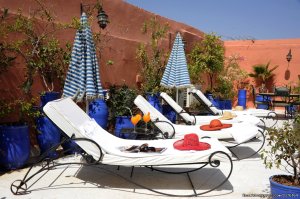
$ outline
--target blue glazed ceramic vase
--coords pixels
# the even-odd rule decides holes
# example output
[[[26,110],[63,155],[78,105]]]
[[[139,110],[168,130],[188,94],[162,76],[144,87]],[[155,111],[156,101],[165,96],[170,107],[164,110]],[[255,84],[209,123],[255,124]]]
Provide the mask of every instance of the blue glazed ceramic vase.
[[[1,167],[8,170],[21,168],[25,165],[30,156],[30,146],[29,129],[27,125],[6,126],[2,125],[4,126],[0,126],[0,167]]]

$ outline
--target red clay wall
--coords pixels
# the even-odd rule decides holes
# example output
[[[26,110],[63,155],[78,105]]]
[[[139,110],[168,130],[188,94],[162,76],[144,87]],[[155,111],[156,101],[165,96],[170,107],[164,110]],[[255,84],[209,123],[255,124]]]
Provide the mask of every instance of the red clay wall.
[[[100,29],[96,21],[93,22],[92,27],[92,32],[97,32],[101,31],[101,34],[106,35],[105,40],[106,40],[104,49],[101,53],[100,68],[100,73],[102,85],[105,87],[110,84],[122,84],[124,81],[131,86],[135,86],[136,75],[140,69],[139,64],[136,58],[136,50],[139,43],[149,41],[149,36],[141,33],[142,24],[156,15],[131,5],[121,0],[102,0],[105,12],[109,15],[110,22],[104,31]],[[54,13],[58,22],[70,22],[73,17],[80,17],[80,3],[94,5],[96,1],[91,1],[74,0],[70,1],[60,0],[46,0],[45,3],[48,9]],[[204,33],[192,27],[158,16],[157,17],[162,24],[168,23],[170,27],[170,32],[164,42],[163,46],[168,53],[169,48],[175,37],[176,32],[180,31],[187,42],[187,50],[191,47],[193,42],[200,40],[203,36]],[[0,0],[0,8],[9,8],[9,13],[16,13],[18,8],[22,9],[25,14],[33,10],[35,6],[34,0],[26,0],[22,1],[16,0]],[[75,33],[76,32],[71,30],[58,34],[62,41],[68,41],[73,44]],[[23,72],[17,72],[14,76],[22,82],[23,80]],[[44,90],[39,86],[34,85],[34,89],[33,94]],[[4,81],[12,81],[5,75],[0,78],[0,83]],[[108,65],[106,64],[108,60],[113,60],[113,65]],[[17,67],[12,70],[22,70],[22,67]]]
[[[105,30],[100,30],[95,20],[92,26],[92,31],[96,32],[101,31],[101,33],[107,35],[107,41],[100,60],[100,73],[102,84],[106,89],[109,84],[120,84],[124,82],[132,86],[135,85],[136,76],[140,69],[139,65],[136,59],[136,50],[139,42],[145,42],[149,40],[148,36],[141,34],[141,28],[143,23],[156,15],[131,5],[121,0],[102,0],[104,9],[109,16],[110,23]],[[240,65],[249,72],[252,70],[251,66],[255,64],[271,62],[271,66],[279,65],[279,68],[275,71],[276,75],[275,83],[286,84],[292,81],[296,82],[300,73],[300,39],[291,39],[289,40],[283,40],[225,41],[226,55],[239,54],[245,58]],[[46,0],[46,6],[56,15],[58,22],[68,22],[74,17],[80,17],[80,3],[88,4],[97,2],[90,0],[74,0],[70,1],[60,0]],[[15,66],[10,68],[6,74],[0,76],[0,82],[1,96],[5,95],[10,98],[17,97],[21,92],[17,89],[24,80],[23,63],[17,62]],[[192,27],[158,16],[159,20],[170,25],[170,35],[165,40],[163,46],[166,51],[168,51],[174,38],[175,31],[181,31],[185,40],[187,41],[187,51],[189,51],[195,42],[201,40],[203,36],[203,32]],[[25,13],[33,10],[35,5],[34,0],[0,0],[0,8],[9,8],[9,12],[16,13],[18,8],[22,8]],[[59,37],[63,40],[73,43],[75,33],[74,29],[60,33]],[[293,57],[290,63],[290,78],[286,80],[284,76],[287,66],[286,55],[291,48]],[[33,87],[33,93],[34,95],[45,90],[38,78]],[[106,65],[108,60],[113,60],[113,65]]]
[[[274,82],[270,82],[271,85],[268,85],[269,90],[271,90],[273,85],[290,85],[292,86],[298,84],[298,75],[300,75],[300,39],[285,39],[283,40],[245,40],[225,41],[224,43],[226,51],[225,52],[225,56],[227,57],[234,54],[240,55],[243,59],[240,63],[240,66],[248,72],[252,72],[252,66],[258,64],[265,64],[270,62],[270,69],[278,64],[278,68],[273,72],[275,73]],[[248,93],[247,106],[252,108],[253,104],[253,99],[249,91]],[[290,62],[288,68],[288,63],[286,58],[290,48],[292,52],[292,58]],[[258,86],[252,78],[251,84]]]
[[[243,57],[243,61],[240,62],[240,66],[249,72],[252,72],[252,66],[256,64],[267,64],[270,60],[270,68],[278,65],[279,67],[273,72],[276,74],[274,84],[288,84],[292,82],[297,83],[298,81],[298,75],[300,75],[300,39],[285,39],[283,40],[261,40],[233,41],[225,41],[224,44],[226,49],[225,56],[229,56],[233,54],[238,54]],[[285,58],[291,48],[293,57],[290,62],[288,68],[288,62]],[[290,77],[286,76],[285,77],[287,69],[290,71]]]

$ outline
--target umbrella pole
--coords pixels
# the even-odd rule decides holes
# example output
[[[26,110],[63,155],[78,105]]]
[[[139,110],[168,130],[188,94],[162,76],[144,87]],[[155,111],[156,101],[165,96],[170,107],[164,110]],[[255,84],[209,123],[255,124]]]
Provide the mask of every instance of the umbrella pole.
[[[88,115],[89,111],[89,101],[86,97],[86,112]]]
[[[178,92],[178,88],[176,88],[176,102],[177,104],[179,99]]]
[[[178,102],[179,98],[178,93],[178,88],[176,88],[176,102],[178,105],[179,100]],[[175,119],[177,125],[178,122],[178,118],[177,113]]]

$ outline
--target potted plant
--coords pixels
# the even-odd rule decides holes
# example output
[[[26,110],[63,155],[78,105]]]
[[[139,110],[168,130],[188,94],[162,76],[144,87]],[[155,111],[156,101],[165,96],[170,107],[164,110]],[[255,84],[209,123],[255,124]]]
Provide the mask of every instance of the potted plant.
[[[232,109],[232,100],[234,96],[233,83],[228,77],[229,76],[218,76],[216,83],[217,86],[213,89],[214,97],[216,97],[216,99],[213,99],[216,101],[217,107],[223,110],[226,109]]]
[[[68,28],[72,28],[72,24],[61,24],[55,22],[55,18],[43,3],[39,1],[35,1],[38,8],[29,14],[29,16],[23,14],[21,10],[7,21],[2,17],[1,26],[2,24],[1,35],[7,37],[3,46],[10,46],[9,50],[12,51],[25,66],[25,79],[22,85],[22,89],[26,95],[31,95],[31,88],[35,81],[40,81],[44,88],[40,96],[40,110],[49,101],[60,98],[60,92],[54,92],[54,87],[58,85],[60,88],[64,80],[64,75],[70,59],[70,45],[66,42],[64,47],[56,38],[56,33],[61,30]],[[51,121],[41,114],[36,120],[37,129],[40,133],[36,135],[42,152],[48,148],[50,143],[54,143],[48,139],[55,134],[53,139],[58,141],[57,136],[61,134],[52,132],[59,132],[59,130]]]
[[[167,59],[163,49],[159,45],[163,40],[166,36],[166,34],[169,28],[168,24],[161,25],[156,17],[150,19],[150,21],[143,23],[142,34],[148,34],[150,37],[150,41],[147,43],[140,43],[137,50],[137,58],[141,66],[141,74],[142,82],[141,87],[142,91],[146,96],[147,100],[157,109],[162,113],[162,108],[158,97],[161,90],[160,82],[162,78]]]
[[[23,167],[27,162],[30,156],[30,142],[31,140],[29,130],[30,132],[30,128],[34,123],[34,118],[39,116],[39,113],[35,107],[35,99],[28,100],[24,99],[19,99],[11,102],[0,100],[0,118],[3,123],[0,124],[0,167],[10,170],[11,169],[17,169]]]
[[[215,96],[219,98],[220,99],[216,99],[219,105],[220,110],[221,109],[231,109],[232,107],[232,101],[237,94],[239,97],[239,102],[240,104],[241,99],[243,99],[243,103],[238,105],[243,105],[245,108],[246,104],[246,90],[239,87],[244,80],[245,80],[248,75],[247,72],[240,68],[239,63],[239,62],[243,60],[241,56],[237,54],[233,54],[228,57],[226,57],[225,61],[225,65],[221,72],[217,75],[216,82],[216,86],[213,90]],[[240,95],[243,94],[243,96]]]
[[[279,195],[284,196],[283,198],[296,198],[300,196],[300,177],[299,179],[300,171],[300,115],[298,114],[293,122],[288,122],[284,123],[283,127],[279,128],[273,128],[268,131],[267,136],[267,147],[262,151],[261,156],[264,161],[265,166],[270,169],[274,166],[279,167],[283,165],[290,173],[289,175],[283,174],[275,175],[270,177],[271,191],[273,198],[277,198]]]
[[[110,126],[114,126],[114,132],[116,136],[121,137],[121,133],[122,128],[132,128],[134,127],[131,121],[132,112],[136,112],[134,110],[134,101],[137,95],[136,90],[130,88],[126,85],[124,83],[121,87],[114,85],[109,88],[109,99],[107,100],[107,104],[109,108],[109,120]],[[109,129],[113,131],[113,128]]]
[[[261,84],[260,88],[260,92],[266,92],[267,90],[267,85],[272,79],[275,75],[273,72],[277,67],[278,69],[278,65],[275,66],[270,69],[269,70],[270,62],[266,63],[268,64],[258,64],[253,66],[253,73],[250,73],[249,76],[255,78],[257,84]]]
[[[189,67],[189,71],[191,75],[192,80],[197,81],[201,81],[201,74],[206,73],[208,76],[209,87],[208,91],[212,92],[214,86],[213,84],[218,74],[222,72],[224,68],[224,47],[223,43],[220,39],[220,36],[218,36],[213,33],[209,34],[206,34],[203,40],[195,45],[188,57],[190,61]]]

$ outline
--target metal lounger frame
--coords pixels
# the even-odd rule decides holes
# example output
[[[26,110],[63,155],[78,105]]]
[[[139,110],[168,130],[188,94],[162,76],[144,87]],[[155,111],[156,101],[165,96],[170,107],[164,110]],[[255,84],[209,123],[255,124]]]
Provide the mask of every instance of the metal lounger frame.
[[[90,139],[84,138],[75,138],[75,135],[70,138],[63,138],[60,143],[52,147],[38,158],[38,159],[29,169],[26,173],[23,179],[14,181],[11,185],[11,192],[16,195],[21,195],[28,194],[32,191],[29,190],[28,182],[34,178],[38,174],[52,170],[60,166],[69,165],[80,165],[87,166],[106,165],[101,163],[103,157],[103,153],[100,146],[94,141]],[[131,183],[140,187],[156,193],[168,196],[184,197],[188,197],[202,195],[210,192],[218,188],[224,184],[228,180],[231,175],[233,167],[233,163],[231,157],[227,154],[222,151],[216,151],[209,156],[209,162],[198,162],[186,164],[175,164],[155,165],[158,166],[186,165],[197,164],[201,165],[198,168],[188,169],[185,171],[177,172],[173,172],[160,169],[156,168],[152,166],[144,165],[139,165],[150,169],[154,171],[162,172],[170,174],[186,174],[193,190],[193,194],[184,195],[177,195],[154,190],[138,183],[134,182],[131,178],[133,174],[134,166],[132,166],[132,170],[129,178],[119,174],[116,174],[121,178],[126,180]],[[226,178],[209,190],[201,192],[197,192],[195,189],[192,181],[189,174],[196,171],[201,169],[209,165],[210,166],[215,168],[220,166],[221,162],[218,160],[213,160],[213,157],[217,154],[223,154],[229,160],[230,166],[229,172]],[[59,163],[54,161],[54,159],[48,158],[46,157],[48,153],[54,151],[62,144],[70,141],[74,141],[76,142],[85,141],[95,145],[99,149],[100,159],[96,160],[90,155],[83,151],[81,154],[86,161],[86,163],[82,162]],[[42,167],[37,171],[33,173],[30,171],[36,166],[41,165],[42,162]],[[32,185],[37,182],[35,182],[30,184]]]

